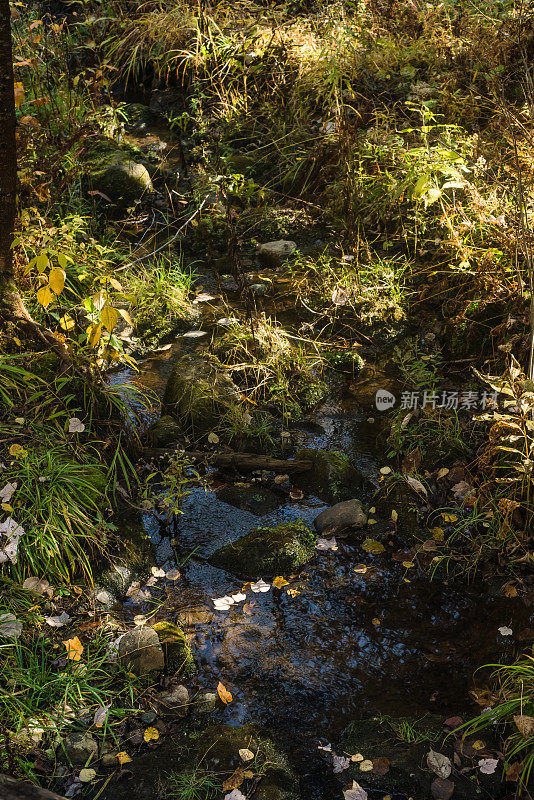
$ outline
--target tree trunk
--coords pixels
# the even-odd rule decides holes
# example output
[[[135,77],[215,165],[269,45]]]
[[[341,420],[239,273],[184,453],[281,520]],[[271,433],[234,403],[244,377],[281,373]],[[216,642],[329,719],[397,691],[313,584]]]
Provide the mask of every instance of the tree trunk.
[[[0,775],[0,797],[3,800],[65,800],[63,797],[44,789],[35,786],[29,783],[21,781],[17,781],[4,775]]]

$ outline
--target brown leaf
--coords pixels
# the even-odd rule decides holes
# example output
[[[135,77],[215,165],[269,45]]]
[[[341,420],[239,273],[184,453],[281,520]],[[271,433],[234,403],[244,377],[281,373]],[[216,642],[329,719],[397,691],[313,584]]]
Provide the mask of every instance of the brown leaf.
[[[231,791],[238,788],[242,785],[244,779],[244,775],[242,767],[238,767],[234,772],[228,779],[223,782],[222,787],[223,791]]]
[[[523,762],[514,762],[507,771],[504,778],[508,781],[518,781],[522,774],[524,767]]]
[[[435,800],[450,800],[454,791],[455,783],[449,780],[440,778],[436,778],[431,785],[431,791],[432,795]]]
[[[459,726],[463,723],[463,719],[459,716],[453,716],[445,720],[445,725],[451,728],[456,728]]]
[[[403,460],[401,470],[403,474],[410,473],[415,473],[417,472],[422,460],[421,452],[418,446],[416,448],[407,454]]]
[[[525,715],[517,715],[512,718],[518,730],[525,739],[534,734],[534,717]]]
[[[378,775],[384,775],[389,772],[390,766],[390,762],[388,758],[383,756],[373,759],[373,772]]]
[[[218,694],[220,698],[224,704],[228,704],[232,702],[233,698],[232,694],[231,694],[221,682],[218,683],[217,690]]]

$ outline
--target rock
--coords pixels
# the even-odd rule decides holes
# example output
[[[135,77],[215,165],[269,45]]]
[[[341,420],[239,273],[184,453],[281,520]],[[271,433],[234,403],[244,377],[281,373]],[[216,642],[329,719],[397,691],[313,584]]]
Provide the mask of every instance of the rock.
[[[304,448],[295,453],[295,458],[299,460],[312,460],[312,466],[310,470],[295,477],[295,483],[306,491],[313,493],[330,502],[337,502],[351,499],[364,488],[364,479],[358,469],[352,465],[347,456],[340,451],[332,450],[320,450]]]
[[[151,444],[156,447],[164,447],[176,443],[183,436],[183,432],[181,426],[175,418],[169,415],[164,415],[149,427],[149,435]]]
[[[258,528],[241,537],[234,542],[218,549],[207,559],[212,565],[226,570],[242,578],[256,580],[260,577],[265,577],[294,572],[308,562],[315,552],[315,537],[302,520],[298,520],[270,527]]]
[[[363,511],[361,502],[355,498],[335,505],[326,509],[317,516],[314,521],[314,527],[320,535],[333,535],[350,527],[359,528],[363,527],[366,523],[366,515]]]
[[[186,717],[190,701],[189,693],[186,687],[182,685],[177,685],[157,694],[156,697],[157,708],[160,713],[165,716]]]
[[[58,752],[59,757],[66,757],[73,765],[85,764],[90,757],[96,758],[98,751],[98,746],[97,742],[90,733],[84,732],[75,732],[66,736],[62,744],[59,745]]]
[[[122,206],[127,206],[142,198],[145,194],[153,191],[152,181],[146,167],[142,164],[129,160],[118,160],[107,167],[99,173],[92,176],[91,183],[92,189],[100,192],[108,197],[112,202]]]
[[[261,283],[253,283],[249,288],[251,292],[254,296],[261,297],[266,296],[270,291],[271,287],[269,284]]]
[[[234,277],[230,275],[223,275],[220,279],[220,287],[222,291],[227,292],[237,292],[239,289],[238,283]]]
[[[197,714],[205,714],[214,712],[217,706],[218,697],[219,696],[212,692],[200,692],[195,698],[193,704],[193,711]]]
[[[122,638],[119,644],[118,660],[121,665],[139,676],[145,675],[153,671],[162,671],[164,667],[164,653],[157,632],[151,627],[142,626],[127,632]]]
[[[240,398],[240,393],[228,374],[222,371],[217,359],[206,360],[195,354],[187,354],[178,359],[174,364],[165,389],[162,405],[162,416],[171,415],[198,431],[212,428],[220,419],[221,415],[237,405]]]
[[[181,627],[173,623],[166,621],[162,621],[154,624],[152,629],[157,633],[161,646],[163,647],[167,669],[170,674],[177,674],[190,675],[196,671],[196,668],[190,644],[184,632]]]
[[[152,711],[147,711],[140,714],[139,717],[140,722],[146,725],[151,725],[155,722],[157,718],[157,714]]]
[[[296,242],[289,240],[277,240],[260,245],[258,249],[258,257],[261,263],[265,266],[280,266],[297,248]]]
[[[117,757],[119,750],[115,749],[105,753],[102,757],[100,761],[100,766],[104,768],[111,768],[118,767],[119,763]]]

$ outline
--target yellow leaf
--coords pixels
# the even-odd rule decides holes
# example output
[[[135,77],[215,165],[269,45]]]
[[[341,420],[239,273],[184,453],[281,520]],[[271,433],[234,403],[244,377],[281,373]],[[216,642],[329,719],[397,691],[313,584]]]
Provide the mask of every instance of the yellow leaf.
[[[482,740],[476,740],[472,745],[473,749],[476,750],[480,750],[484,749],[486,745],[485,744]]]
[[[231,791],[240,787],[244,779],[244,775],[242,767],[237,767],[235,771],[228,779],[224,781],[222,785],[223,791],[227,792]]]
[[[127,323],[129,325],[133,326],[133,322],[130,316],[130,315],[126,309],[118,308],[120,309],[117,309],[120,315]]]
[[[144,732],[144,742],[157,741],[160,735],[158,730],[153,727],[148,727]]]
[[[14,87],[15,105],[18,109],[24,101],[25,94],[23,84],[20,82],[15,82]]]
[[[73,638],[62,642],[67,650],[67,659],[74,661],[79,661],[83,652],[84,648],[77,636]]]
[[[19,444],[15,443],[9,448],[9,454],[17,458],[24,458],[27,454],[27,450]]]
[[[59,267],[55,267],[50,271],[49,278],[49,284],[51,288],[58,296],[63,290],[65,283],[66,274],[64,270]]]
[[[378,618],[373,618],[372,620],[372,624],[376,627],[380,626],[381,622],[382,621]]]
[[[101,317],[102,323],[107,329],[111,333],[117,322],[118,318],[118,312],[112,305],[106,304],[101,312]]]
[[[130,757],[125,751],[120,751],[116,756],[121,766],[128,763],[131,763],[132,759]]]
[[[51,290],[48,285],[46,285],[39,288],[37,292],[37,299],[40,304],[45,308],[47,308],[53,298],[53,294]]]
[[[362,544],[362,549],[367,552],[374,555],[384,553],[385,549],[384,545],[376,540],[370,538],[366,538]]]
[[[300,591],[294,588],[290,588],[292,587],[288,588],[287,593],[290,597],[295,597],[300,594]]]
[[[98,343],[101,337],[102,329],[102,323],[92,323],[87,329],[87,338],[89,346],[95,347]]]
[[[403,561],[402,564],[405,568],[412,568],[416,565],[413,562],[409,561]]]
[[[8,503],[2,503],[0,507],[2,508],[2,510],[8,513],[11,513],[13,510],[12,506]]]
[[[391,520],[395,523],[397,522],[398,518],[398,513],[394,508],[391,512]]]
[[[66,331],[71,331],[75,325],[75,321],[70,315],[66,314],[60,318],[59,322],[62,329]]]
[[[457,515],[453,514],[444,513],[443,512],[442,517],[445,522],[454,522],[458,519]]]
[[[444,532],[442,528],[438,527],[434,527],[430,531],[433,537],[436,541],[440,542],[444,540]]]
[[[232,695],[220,681],[217,687],[218,694],[223,703],[227,704],[231,703],[233,699]]]
[[[273,587],[280,589],[283,587],[288,585],[288,581],[283,577],[282,576],[278,576],[273,579],[272,584]]]

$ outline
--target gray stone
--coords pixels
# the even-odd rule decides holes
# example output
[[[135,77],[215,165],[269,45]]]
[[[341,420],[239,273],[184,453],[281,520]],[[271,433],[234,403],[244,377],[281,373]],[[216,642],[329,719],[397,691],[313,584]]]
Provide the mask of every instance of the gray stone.
[[[363,527],[366,523],[366,516],[362,508],[361,502],[356,499],[338,503],[331,507],[326,509],[317,516],[314,521],[314,526],[319,534],[333,535],[350,527],[359,528]]]
[[[217,705],[218,696],[212,692],[200,692],[194,700],[193,709],[196,714],[205,714],[214,712]]]
[[[270,285],[263,283],[253,283],[249,288],[254,296],[261,297],[265,296],[269,293],[270,289]]]
[[[104,768],[109,768],[118,767],[119,765],[117,758],[119,751],[115,749],[105,753],[102,757],[100,761],[100,766]]]
[[[190,700],[189,693],[186,687],[182,685],[177,685],[157,694],[156,699],[158,711],[165,716],[186,717]]]
[[[277,240],[260,245],[258,249],[258,257],[261,263],[266,266],[280,266],[286,258],[292,254],[297,249],[297,245],[294,241],[288,240]]]
[[[62,744],[59,745],[58,756],[64,755],[72,764],[85,764],[90,757],[95,758],[98,752],[98,746],[97,742],[90,733],[84,732],[75,732],[66,736]]]
[[[230,275],[225,275],[220,278],[220,286],[222,291],[229,292],[237,292],[239,289],[238,283],[234,277]]]
[[[164,666],[164,659],[163,650],[157,633],[151,627],[141,627],[127,632],[122,638],[119,644],[118,660],[121,665],[139,676],[148,674],[153,671],[162,671]]]

